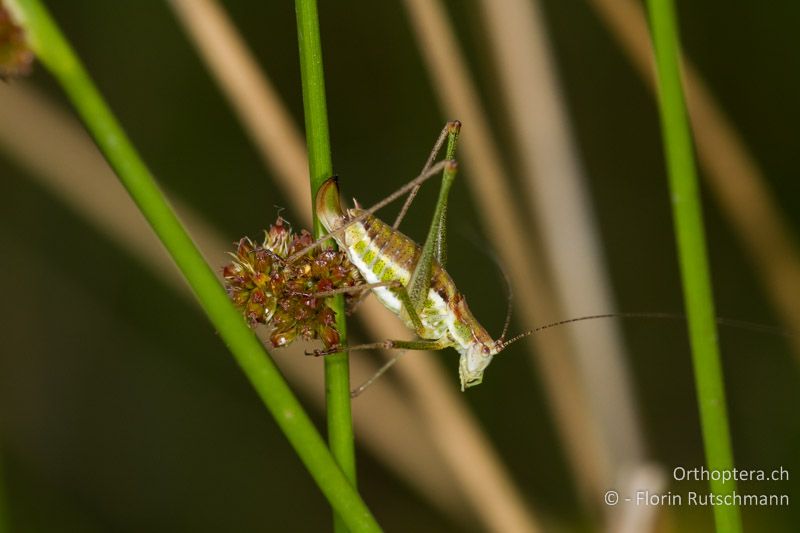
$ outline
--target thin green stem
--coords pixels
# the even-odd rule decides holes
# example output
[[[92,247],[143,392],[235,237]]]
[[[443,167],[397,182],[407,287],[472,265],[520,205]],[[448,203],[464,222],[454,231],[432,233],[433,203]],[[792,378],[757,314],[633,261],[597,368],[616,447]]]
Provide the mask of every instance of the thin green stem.
[[[232,305],[220,284],[176,216],[150,173],[110,111],[75,54],[42,3],[37,0],[6,0],[12,13],[25,29],[33,50],[62,86],[117,175],[176,263],[194,292],[201,306],[331,505],[353,531],[380,531],[379,526],[353,486],[336,463],[320,435],[261,344]]]
[[[681,82],[679,61],[680,53],[675,10],[672,0],[648,0],[658,75],[659,99],[664,147],[666,156],[683,287],[707,466],[711,470],[729,470],[733,468],[733,455],[730,439],[722,371],[717,336],[711,282],[707,258],[702,215],[690,132]],[[741,531],[741,521],[738,505],[714,505],[714,514],[717,531],[737,533]],[[710,490],[717,495],[730,495],[735,491],[736,483],[711,479]]]
[[[319,22],[316,0],[295,0],[306,133],[308,149],[312,207],[318,190],[324,181],[333,175],[329,135]],[[352,423],[349,370],[349,357],[346,352],[325,356],[325,370],[328,436],[329,446],[334,457],[352,484],[356,486],[355,450]],[[336,324],[342,344],[346,343],[346,328],[343,295],[329,299],[329,305],[336,313]],[[313,213],[315,237],[320,237],[327,232]],[[334,530],[340,532],[348,530],[339,517],[334,513]],[[336,246],[331,240],[330,246]]]

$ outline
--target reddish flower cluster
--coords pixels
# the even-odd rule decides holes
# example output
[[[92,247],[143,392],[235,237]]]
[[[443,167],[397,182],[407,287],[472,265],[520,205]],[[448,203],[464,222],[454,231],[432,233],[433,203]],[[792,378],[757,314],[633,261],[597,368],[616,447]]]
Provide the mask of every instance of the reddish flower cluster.
[[[25,39],[23,30],[13,22],[8,12],[2,5],[2,1],[0,1],[0,79],[4,80],[13,77],[29,74],[33,63],[34,55],[28,46]]]
[[[316,248],[292,263],[287,263],[286,259],[314,242],[312,237],[305,229],[296,235],[280,216],[265,234],[264,242],[259,246],[247,237],[240,239],[236,252],[231,254],[235,261],[223,268],[224,282],[229,295],[251,325],[262,324],[270,325],[273,329],[270,340],[274,347],[286,346],[299,337],[306,340],[321,339],[327,348],[338,346],[340,338],[335,326],[335,312],[326,305],[324,298],[314,297],[319,293],[363,283],[357,269],[352,265],[344,252]]]

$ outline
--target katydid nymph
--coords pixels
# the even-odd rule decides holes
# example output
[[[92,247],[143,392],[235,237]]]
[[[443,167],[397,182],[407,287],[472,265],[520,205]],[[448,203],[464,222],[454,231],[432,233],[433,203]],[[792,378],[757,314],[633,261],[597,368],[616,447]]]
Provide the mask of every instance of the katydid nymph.
[[[316,212],[320,221],[367,282],[361,289],[369,287],[382,304],[399,317],[419,338],[413,341],[393,340],[343,348],[349,350],[378,348],[412,350],[439,350],[452,347],[460,353],[459,372],[462,390],[481,383],[484,372],[496,354],[526,333],[509,341],[505,340],[508,319],[502,335],[495,341],[470,312],[465,299],[445,269],[446,251],[445,224],[448,193],[458,171],[453,157],[461,123],[450,121],[443,131],[423,171],[422,178],[432,167],[432,161],[446,138],[448,143],[439,197],[425,244],[420,246],[396,229],[372,215],[372,211],[359,208],[345,210],[341,209],[337,179],[332,177],[322,185],[316,196]],[[395,226],[399,223],[416,191],[417,185],[412,190]],[[338,346],[329,350],[313,352],[318,355],[339,351]]]
[[[455,121],[447,124],[441,133],[420,175],[370,208],[341,209],[337,178],[330,178],[319,188],[315,200],[317,217],[329,233],[314,242],[306,231],[291,238],[281,219],[268,231],[263,246],[257,247],[247,237],[240,242],[234,262],[222,271],[229,293],[253,326],[257,322],[274,326],[273,345],[279,347],[292,342],[299,334],[307,339],[320,338],[327,349],[312,351],[308,355],[324,355],[345,351],[376,349],[419,350],[441,350],[451,347],[460,353],[459,374],[462,390],[482,383],[484,372],[495,356],[513,342],[539,331],[574,322],[604,318],[662,318],[684,320],[683,315],[671,313],[609,313],[578,317],[547,324],[506,339],[511,313],[510,291],[505,325],[498,339],[493,339],[471,313],[464,297],[446,271],[446,219],[448,194],[458,171],[454,156],[461,123]],[[324,305],[324,298],[338,294],[362,295],[371,290],[382,304],[401,319],[418,336],[416,340],[390,340],[354,346],[340,346],[333,324],[332,311]],[[422,183],[441,172],[442,176],[440,192],[425,244],[420,246],[397,229]],[[390,226],[373,215],[375,211],[408,194],[394,225]],[[770,332],[786,335],[782,330],[739,321],[716,318],[718,324]],[[341,252],[311,253],[329,239],[335,239]],[[358,395],[396,361],[396,356],[352,395]],[[447,146],[445,160],[433,163],[446,140]],[[332,289],[318,289],[324,285]]]

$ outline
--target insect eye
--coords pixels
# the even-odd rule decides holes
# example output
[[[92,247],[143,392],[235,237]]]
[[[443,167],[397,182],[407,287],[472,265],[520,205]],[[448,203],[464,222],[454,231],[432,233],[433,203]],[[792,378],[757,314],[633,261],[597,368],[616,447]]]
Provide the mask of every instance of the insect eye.
[[[488,346],[484,345],[483,347],[482,345],[482,352],[484,355],[488,355],[490,353],[490,349]]]

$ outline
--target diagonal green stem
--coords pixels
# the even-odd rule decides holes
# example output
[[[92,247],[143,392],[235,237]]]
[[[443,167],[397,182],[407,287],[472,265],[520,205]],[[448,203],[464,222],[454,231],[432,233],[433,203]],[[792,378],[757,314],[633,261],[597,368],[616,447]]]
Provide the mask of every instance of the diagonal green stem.
[[[658,77],[660,112],[683,286],[706,459],[709,470],[729,470],[733,468],[733,456],[729,433],[723,378],[717,336],[711,283],[706,250],[702,216],[692,145],[681,82],[679,63],[679,42],[675,10],[672,0],[648,0]],[[742,529],[738,505],[714,505],[714,514],[717,531],[737,533]],[[730,495],[737,489],[735,483],[711,479],[710,486],[712,493],[723,496]]]
[[[174,260],[194,292],[201,306],[333,508],[352,531],[380,531],[376,521],[329,451],[320,435],[261,344],[229,301],[222,287],[172,210],[150,173],[101,97],[85,70],[42,3],[37,0],[5,0],[16,20],[24,27],[32,49],[60,83],[123,184]]]
[[[319,23],[316,0],[295,0],[306,134],[308,149],[312,207],[318,190],[324,181],[333,175],[331,156]],[[353,486],[356,485],[355,449],[352,422],[349,371],[349,357],[346,352],[325,356],[325,371],[328,435],[329,446],[334,457]],[[330,299],[329,305],[336,313],[336,325],[342,344],[346,343],[346,328],[343,295]],[[320,237],[327,232],[313,213],[315,237]],[[334,529],[340,533],[348,530],[339,516],[334,513]]]

